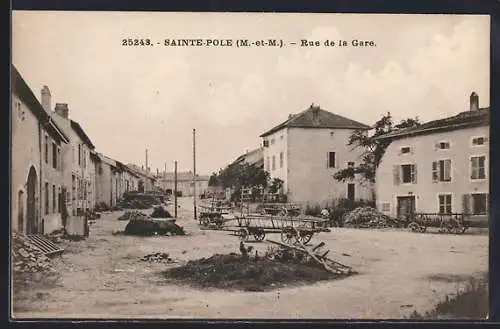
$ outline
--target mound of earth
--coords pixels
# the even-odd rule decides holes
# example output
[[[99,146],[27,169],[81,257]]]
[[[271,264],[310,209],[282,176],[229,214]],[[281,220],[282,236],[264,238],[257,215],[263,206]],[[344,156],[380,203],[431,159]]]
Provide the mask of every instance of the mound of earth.
[[[183,228],[177,225],[174,220],[157,220],[149,218],[137,218],[135,219],[131,219],[125,228],[124,233],[126,235],[146,236],[163,235],[185,235]]]
[[[285,284],[298,283],[310,283],[339,277],[327,271],[317,264],[283,260],[281,261],[272,260],[265,257],[259,258],[260,257],[252,258],[236,254],[229,254],[225,255],[217,254],[209,258],[204,258],[189,262],[183,266],[169,269],[163,273],[166,278],[205,288],[212,287],[222,289],[233,289],[249,291],[264,291],[276,288]]]

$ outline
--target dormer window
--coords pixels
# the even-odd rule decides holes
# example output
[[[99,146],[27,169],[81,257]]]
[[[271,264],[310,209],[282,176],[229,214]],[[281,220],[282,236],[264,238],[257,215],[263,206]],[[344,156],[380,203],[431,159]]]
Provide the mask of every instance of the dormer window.
[[[406,147],[401,147],[400,152],[402,154],[407,154],[411,152],[411,148],[408,146],[404,146]]]

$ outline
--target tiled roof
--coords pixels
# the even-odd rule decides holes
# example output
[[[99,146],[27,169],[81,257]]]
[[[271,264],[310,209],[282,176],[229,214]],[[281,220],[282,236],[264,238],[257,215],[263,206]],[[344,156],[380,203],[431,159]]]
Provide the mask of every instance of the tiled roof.
[[[468,111],[462,112],[457,115],[441,119],[430,121],[415,127],[413,127],[392,132],[378,137],[378,139],[395,138],[426,134],[430,134],[447,130],[453,130],[467,128],[477,126],[489,125],[490,121],[490,108],[482,108],[474,111]]]
[[[259,156],[259,159],[253,163],[257,163],[261,161],[259,160],[263,160],[263,149],[261,148],[257,148],[257,149],[250,151],[244,154],[239,156],[234,162],[235,163],[240,163],[246,161],[248,162],[251,157],[255,156]]]
[[[47,112],[40,103],[35,96],[32,91],[23,78],[15,66],[11,64],[11,88],[12,92],[18,95],[22,101],[26,104],[29,109],[37,118],[40,122],[44,123],[47,130],[51,135],[51,136],[60,140],[65,143],[70,142],[68,137]]]
[[[331,112],[322,109],[317,106],[311,105],[309,108],[296,115],[291,115],[289,119],[262,134],[260,137],[264,137],[269,135],[284,128],[294,127],[299,128],[319,128],[342,129],[371,129],[368,125],[352,120]]]

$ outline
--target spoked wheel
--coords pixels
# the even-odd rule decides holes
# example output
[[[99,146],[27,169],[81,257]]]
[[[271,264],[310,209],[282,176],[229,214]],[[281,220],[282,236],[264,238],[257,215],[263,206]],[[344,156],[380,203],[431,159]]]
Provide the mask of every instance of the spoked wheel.
[[[258,229],[254,232],[254,237],[256,241],[260,241],[264,240],[265,236],[265,232],[264,229],[260,228]]]
[[[305,245],[306,244],[312,239],[314,232],[308,229],[303,229],[305,230],[299,230],[298,234],[297,241]]]
[[[244,241],[248,241],[249,233],[247,229],[245,228],[241,228],[243,229],[238,230],[237,235],[239,236],[240,240]]]
[[[416,232],[419,231],[419,226],[416,222],[412,222],[408,225],[408,229],[412,231],[412,232]]]
[[[282,242],[289,244],[293,244],[297,239],[298,233],[296,229],[290,226],[288,226],[283,228],[281,234],[281,238]]]

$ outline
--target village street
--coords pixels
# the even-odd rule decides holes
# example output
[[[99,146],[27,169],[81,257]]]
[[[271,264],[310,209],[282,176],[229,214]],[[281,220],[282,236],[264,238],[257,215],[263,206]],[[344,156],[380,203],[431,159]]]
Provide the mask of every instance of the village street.
[[[187,236],[162,236],[149,238],[119,235],[112,232],[122,231],[128,222],[116,220],[123,212],[105,214],[91,226],[89,239],[63,242],[65,252],[52,261],[59,275],[57,282],[32,283],[23,287],[14,297],[14,317],[114,318],[167,318],[172,317],[195,318],[247,318],[250,314],[256,318],[403,318],[415,310],[422,312],[430,309],[447,295],[454,293],[471,274],[480,275],[488,270],[488,234],[465,235],[423,234],[402,231],[335,228],[331,232],[316,234],[311,242],[325,241],[331,251],[331,257],[354,268],[359,274],[343,279],[300,286],[291,286],[268,292],[246,292],[196,289],[191,287],[166,283],[161,271],[184,262],[219,253],[238,252],[239,240],[227,232],[199,229],[196,221],[192,219],[192,198],[181,198],[178,223],[186,229]],[[141,257],[156,252],[167,252],[178,264],[158,264],[140,261]],[[251,244],[258,250],[266,251],[266,242]],[[278,234],[270,234],[270,238],[279,239]]]

